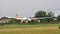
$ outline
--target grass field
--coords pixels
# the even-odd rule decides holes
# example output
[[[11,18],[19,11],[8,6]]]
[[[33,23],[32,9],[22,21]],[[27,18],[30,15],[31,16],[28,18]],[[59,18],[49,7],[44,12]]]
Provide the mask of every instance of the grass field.
[[[24,25],[12,24],[13,25],[8,25],[0,26],[0,34],[60,34],[60,32],[58,28],[58,24],[45,24],[33,25]]]

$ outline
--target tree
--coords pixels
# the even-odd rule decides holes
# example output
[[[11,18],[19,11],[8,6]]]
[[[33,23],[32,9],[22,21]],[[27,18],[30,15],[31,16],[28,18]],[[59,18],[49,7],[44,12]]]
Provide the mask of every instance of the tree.
[[[54,14],[51,10],[48,14],[48,17],[54,17]]]
[[[5,16],[0,19],[9,19],[9,18]]]
[[[60,23],[60,14],[57,18],[57,19]]]
[[[36,12],[34,17],[38,18],[41,17],[53,17],[54,15],[54,13],[50,11],[47,15],[46,12],[47,11],[39,10],[41,11]]]
[[[39,17],[46,17],[46,12],[41,10],[41,11],[36,12],[34,17],[38,18]]]

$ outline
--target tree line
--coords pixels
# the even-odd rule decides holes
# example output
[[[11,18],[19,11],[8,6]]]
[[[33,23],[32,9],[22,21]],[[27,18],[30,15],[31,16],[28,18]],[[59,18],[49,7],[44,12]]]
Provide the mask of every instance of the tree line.
[[[44,18],[44,19],[33,20],[30,22],[27,23],[30,24],[45,24],[49,23],[54,24],[54,23],[58,24],[60,21],[60,16],[59,14],[56,18],[54,15],[54,12],[50,11],[51,12],[47,12],[43,10],[40,10],[36,12],[34,16],[34,18]],[[14,18],[10,18],[3,16],[5,17],[0,18],[0,23],[2,19],[6,19],[10,20],[9,23],[5,23],[8,24],[15,24],[15,23],[19,24],[21,20],[17,20]],[[45,18],[46,17],[52,17],[50,18]],[[40,20],[40,22],[38,21]]]
[[[55,15],[54,12],[50,11],[51,12],[47,12],[43,10],[40,10],[36,12],[34,17],[36,18],[47,17],[51,17],[53,18],[48,18],[40,20],[42,21],[41,24],[42,22],[49,23],[59,23],[60,21],[60,15],[56,16],[58,17],[54,16]]]

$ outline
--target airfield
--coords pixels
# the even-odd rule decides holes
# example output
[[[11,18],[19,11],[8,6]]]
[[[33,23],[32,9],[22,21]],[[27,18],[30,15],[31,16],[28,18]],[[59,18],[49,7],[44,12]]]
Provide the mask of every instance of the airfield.
[[[13,24],[15,25],[11,24],[13,25],[8,25],[0,26],[0,34],[60,34],[60,32],[58,28],[58,24],[45,24],[33,25],[19,25]]]

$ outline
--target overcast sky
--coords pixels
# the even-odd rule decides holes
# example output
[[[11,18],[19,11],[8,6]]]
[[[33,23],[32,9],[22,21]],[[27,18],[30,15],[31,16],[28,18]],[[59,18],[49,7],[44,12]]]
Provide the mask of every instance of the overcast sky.
[[[45,10],[50,11],[50,10],[54,12],[56,16],[57,15],[60,15],[60,0],[0,0],[0,17],[3,16],[8,16],[15,17],[16,14],[19,14],[19,17],[23,17],[28,16],[26,17],[34,16],[34,13],[38,11],[39,10]],[[59,9],[57,10],[55,10],[55,9]],[[53,9],[54,9],[53,11],[52,9]]]

